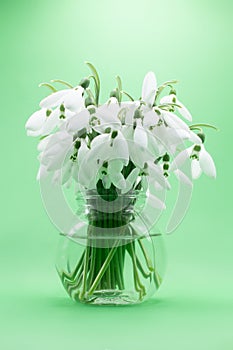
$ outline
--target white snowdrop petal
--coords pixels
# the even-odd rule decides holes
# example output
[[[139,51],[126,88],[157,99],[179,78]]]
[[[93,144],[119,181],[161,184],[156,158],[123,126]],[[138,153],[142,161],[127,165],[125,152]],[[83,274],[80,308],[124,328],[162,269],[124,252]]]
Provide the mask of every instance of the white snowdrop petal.
[[[149,128],[147,127],[153,126],[157,124],[159,120],[159,117],[157,113],[152,110],[148,111],[148,112],[144,114],[143,122],[143,126]]]
[[[84,161],[87,156],[87,155],[90,150],[87,146],[84,140],[81,140],[81,145],[78,151],[78,163],[81,165]]]
[[[214,162],[210,154],[205,150],[204,145],[203,145],[201,150],[199,153],[199,160],[200,166],[202,170],[207,176],[211,177],[216,178],[216,170]]]
[[[122,102],[121,105],[121,109],[118,113],[118,117],[119,117],[121,121],[124,121],[126,125],[133,125],[133,117],[136,109],[140,106],[140,102],[138,101],[129,101],[125,102]],[[122,120],[121,116],[125,116],[124,117]]]
[[[146,148],[148,143],[146,130],[141,126],[139,125],[138,124],[134,131],[134,142],[145,148]]]
[[[180,106],[182,107],[180,108],[178,108],[178,110],[182,117],[189,121],[192,121],[192,116],[188,109],[179,101],[178,102],[178,99],[176,103]]]
[[[123,135],[119,130],[118,132],[118,136],[113,140],[112,153],[112,157],[116,159],[121,159],[126,164],[128,164],[129,157],[129,153],[128,144]]]
[[[44,138],[38,143],[37,150],[40,152],[44,151],[47,146],[49,142],[50,138],[52,135],[50,135]]]
[[[46,109],[42,109],[38,111],[37,111],[31,115],[25,125],[25,128],[29,131],[36,132],[34,131],[39,131],[42,127],[43,125],[46,121]]]
[[[116,187],[122,190],[124,190],[126,186],[126,181],[124,177],[121,173],[115,173],[110,175],[111,181]]]
[[[120,107],[118,103],[112,103],[108,104],[105,104],[97,108],[96,111],[95,115],[101,120],[102,124],[106,124],[106,128],[108,124],[117,125],[121,126],[121,123],[119,117],[118,119],[118,114],[121,108]]]
[[[82,96],[83,90],[82,86],[81,88],[80,86],[77,90],[75,89],[70,89],[68,93],[64,96],[64,107],[73,112],[78,112],[85,107],[84,104],[84,100]]]
[[[112,183],[111,184],[111,180],[109,176],[110,175],[104,175],[103,179],[102,180],[103,185],[105,189],[109,189],[110,188]]]
[[[105,143],[110,141],[110,135],[108,134],[101,134],[103,135],[99,135],[92,140],[91,145],[91,149],[94,148],[95,148],[101,145],[103,146]]]
[[[185,184],[189,186],[192,186],[193,185],[191,179],[183,172],[179,169],[176,169],[174,172],[174,173],[179,181],[180,181]]]
[[[89,126],[89,122],[90,114],[88,110],[86,109],[85,109],[80,112],[72,117],[71,117],[67,123],[67,131],[70,132],[75,132]]]
[[[187,131],[188,132],[189,132],[189,128],[187,124],[184,122],[178,117],[173,113],[169,112],[165,112],[164,111],[163,116],[166,122],[171,128],[178,129],[182,129]]]
[[[57,108],[48,116],[44,125],[43,126],[41,135],[46,135],[52,132],[59,123],[61,121],[60,118],[59,120],[60,112],[59,108]]]
[[[146,102],[149,106],[152,106],[154,101],[157,89],[157,83],[155,75],[153,72],[148,72],[145,77],[143,81],[142,90],[142,100]]]
[[[186,160],[190,159],[190,158],[193,148],[192,146],[186,149],[185,149],[178,154],[173,160],[170,166],[170,171],[173,171],[182,166]]]
[[[191,164],[191,168],[192,178],[195,179],[199,178],[202,172],[199,162],[197,159],[193,159]]]
[[[164,104],[173,103],[171,102],[175,103],[174,102],[173,100],[174,98],[176,102],[176,96],[172,94],[169,95],[165,96],[160,99],[160,104]]]
[[[117,172],[121,172],[123,167],[123,164],[121,160],[117,159],[113,159],[108,162],[108,172],[110,175],[115,173]]]
[[[71,90],[69,89],[65,89],[63,90],[62,90],[55,92],[51,94],[45,98],[40,102],[40,107],[43,108],[49,108],[57,106],[61,103],[63,102],[64,96]]]

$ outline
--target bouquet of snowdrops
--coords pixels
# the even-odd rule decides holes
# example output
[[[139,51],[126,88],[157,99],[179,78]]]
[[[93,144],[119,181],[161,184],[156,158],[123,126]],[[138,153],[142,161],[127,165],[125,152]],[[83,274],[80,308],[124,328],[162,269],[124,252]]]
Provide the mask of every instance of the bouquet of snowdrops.
[[[27,135],[40,138],[38,147],[40,166],[37,178],[41,180],[50,174],[53,183],[69,186],[74,182],[87,193],[96,194],[109,203],[119,198],[125,198],[136,191],[143,191],[148,194],[149,203],[156,210],[165,210],[165,203],[158,195],[159,191],[170,189],[169,179],[173,174],[183,183],[192,185],[192,179],[198,178],[202,172],[211,177],[216,177],[216,171],[213,159],[206,149],[203,128],[216,128],[208,124],[191,124],[192,117],[189,111],[179,99],[175,87],[178,81],[172,80],[159,85],[153,72],[147,73],[143,81],[140,99],[136,99],[123,89],[120,77],[116,76],[116,88],[110,92],[105,103],[100,103],[100,78],[92,63],[87,63],[92,74],[82,79],[76,87],[62,80],[53,80],[49,83],[41,83],[51,90],[51,94],[40,102],[40,109],[29,118],[26,124]],[[86,250],[78,262],[75,271],[61,273],[67,284],[76,282],[76,298],[83,300],[94,293],[99,288],[124,290],[123,274],[124,264],[124,257],[127,251],[132,260],[134,271],[135,288],[141,300],[146,293],[145,289],[139,279],[142,268],[134,246],[125,241],[123,246],[101,247],[87,245]],[[92,208],[93,212],[98,213],[97,218],[89,221],[93,227],[113,228],[127,224],[128,234],[136,234],[131,224],[132,215],[127,219],[118,208],[115,214],[112,209],[104,212],[99,208]],[[153,266],[148,266],[148,257],[140,240],[140,247],[144,254],[148,270],[147,274],[154,277],[156,287],[161,283],[161,279]],[[182,165],[188,162],[190,172],[184,172]],[[63,85],[63,90],[56,90],[55,84]],[[136,198],[127,203],[128,209]],[[94,265],[98,261],[98,268]],[[113,262],[116,266],[112,269]]]

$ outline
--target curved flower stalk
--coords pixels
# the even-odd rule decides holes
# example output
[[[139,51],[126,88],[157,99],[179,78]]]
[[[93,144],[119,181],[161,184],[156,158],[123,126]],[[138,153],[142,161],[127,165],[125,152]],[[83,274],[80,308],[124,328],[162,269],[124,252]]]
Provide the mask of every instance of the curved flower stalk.
[[[211,177],[216,178],[216,171],[213,159],[204,146],[205,138],[202,127],[214,127],[207,124],[198,124],[190,125],[192,118],[191,113],[178,98],[173,85],[178,81],[170,81],[158,86],[154,72],[148,72],[143,80],[141,92],[141,97],[135,100],[131,95],[123,90],[120,76],[116,78],[117,86],[107,97],[105,103],[99,104],[100,88],[100,81],[97,71],[91,63],[86,63],[91,71],[91,75],[82,79],[76,87],[61,80],[53,80],[52,84],[59,83],[63,84],[66,88],[59,91],[49,83],[41,84],[50,88],[53,92],[39,103],[41,109],[32,114],[26,123],[26,129],[29,136],[40,137],[40,141],[38,146],[40,166],[37,178],[41,179],[52,173],[53,177],[53,183],[69,186],[74,182],[82,187],[86,191],[94,191],[111,201],[134,191],[144,190],[147,194],[150,211],[156,221],[165,207],[166,191],[172,189],[168,178],[174,174],[181,183],[192,186],[192,179],[198,178],[202,172]],[[144,220],[150,225],[154,224],[143,211]],[[132,247],[128,247],[128,252],[133,259],[138,258],[132,255]],[[171,90],[165,95],[166,88]],[[184,170],[184,163],[189,171]],[[126,96],[129,100],[122,100]]]

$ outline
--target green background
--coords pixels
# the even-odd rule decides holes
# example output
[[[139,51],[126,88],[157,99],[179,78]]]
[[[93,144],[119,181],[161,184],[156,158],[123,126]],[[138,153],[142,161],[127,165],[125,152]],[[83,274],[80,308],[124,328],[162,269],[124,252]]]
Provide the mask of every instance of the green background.
[[[5,350],[26,349],[83,349],[110,350],[191,349],[231,350],[233,346],[232,322],[233,318],[233,235],[231,222],[232,210],[232,118],[233,2],[225,0],[220,1],[202,0],[125,1],[33,0],[1,0],[1,74],[0,78],[1,100],[1,169],[0,173],[1,193],[0,270],[1,287],[0,304],[0,347]],[[84,64],[85,59],[94,62],[102,79],[102,100],[115,84],[114,75],[121,74],[125,90],[139,97],[143,77],[148,70],[154,70],[159,82],[174,78],[179,80],[179,96],[192,112],[195,122],[205,121],[217,125],[221,132],[207,131],[207,148],[214,157],[217,167],[217,180],[212,180],[203,176],[195,185],[190,208],[183,222],[174,234],[166,238],[168,265],[165,281],[155,298],[139,306],[120,308],[98,308],[75,304],[69,299],[59,281],[54,265],[58,234],[45,213],[40,196],[39,185],[35,179],[38,166],[36,146],[37,141],[26,137],[24,126],[26,120],[38,107],[38,103],[47,93],[45,88],[38,89],[37,84],[57,77],[75,83],[88,72]]]

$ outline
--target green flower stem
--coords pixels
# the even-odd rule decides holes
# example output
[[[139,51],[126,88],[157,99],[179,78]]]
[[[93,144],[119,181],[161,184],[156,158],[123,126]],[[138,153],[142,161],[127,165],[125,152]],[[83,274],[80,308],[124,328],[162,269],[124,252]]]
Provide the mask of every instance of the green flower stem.
[[[148,268],[152,273],[153,271],[153,276],[156,287],[159,288],[160,284],[161,284],[162,280],[161,276],[160,276],[155,267],[153,267],[152,263],[149,257],[148,256],[144,246],[141,239],[138,240],[138,241],[142,251],[147,264]]]
[[[89,295],[89,296],[93,294],[93,293],[96,289],[98,285],[100,280],[104,274],[115,253],[117,248],[117,246],[113,246],[110,251],[107,257],[95,279],[87,294]]]
[[[134,275],[134,280],[135,288],[139,293],[139,299],[141,300],[146,293],[145,287],[142,284],[140,280],[137,268],[135,253],[135,247],[133,243],[129,243],[127,247],[129,254],[131,257],[133,265]]]
[[[145,270],[144,270],[142,265],[141,262],[140,262],[138,257],[136,255],[136,263],[139,270],[143,276],[143,277],[147,278],[151,277],[151,271],[150,273],[146,273]]]
[[[92,248],[91,249],[91,256],[90,269],[88,279],[88,289],[89,287],[92,283],[94,277],[95,271],[96,255],[96,247],[94,245],[95,245],[95,241],[93,241],[92,244],[93,244]]]
[[[88,245],[86,248],[85,257],[83,273],[83,282],[82,291],[80,293],[80,299],[82,300],[85,294],[86,290],[87,276],[89,260],[90,247]]]
[[[106,270],[106,280],[107,288],[109,288],[110,290],[111,284],[111,269],[109,265]],[[107,257],[110,251],[110,248],[106,248]]]
[[[75,282],[77,278],[78,271],[82,272],[83,264],[84,259],[85,251],[84,251],[77,265],[72,274],[68,274],[63,271],[60,275],[62,281],[64,285],[65,286],[66,286],[70,283],[75,283]]]
[[[160,286],[162,282],[162,278],[161,277],[157,271],[156,268],[153,275],[153,276],[156,287],[159,288],[159,286]]]
[[[151,272],[154,272],[154,268],[150,258],[148,256],[144,246],[142,242],[142,239],[138,239],[138,242],[142,251],[147,264],[148,268]]]
[[[123,247],[121,246],[120,245],[118,249],[119,263],[119,268],[121,277],[122,289],[124,289],[125,288],[124,283],[124,262]]]
[[[123,290],[124,289],[123,282],[122,268],[120,267],[122,266],[121,261],[119,254],[120,248],[122,247],[118,247],[118,249],[117,250],[114,258],[115,262],[115,268],[117,283],[119,287],[119,289]]]

